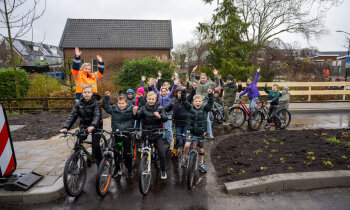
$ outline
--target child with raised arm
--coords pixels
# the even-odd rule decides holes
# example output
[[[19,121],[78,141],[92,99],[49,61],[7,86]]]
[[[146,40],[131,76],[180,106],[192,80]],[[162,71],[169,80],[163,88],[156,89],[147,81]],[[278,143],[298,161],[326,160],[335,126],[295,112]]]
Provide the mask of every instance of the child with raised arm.
[[[218,70],[216,69],[213,70],[215,82],[210,81],[205,73],[201,73],[200,76],[200,80],[197,80],[196,81],[194,72],[198,69],[198,66],[195,66],[192,71],[190,75],[190,78],[192,82],[196,82],[197,84],[197,91],[196,93],[203,96],[208,97],[208,92],[207,94],[208,89],[213,89],[218,86],[219,86],[220,82],[220,80],[217,74],[218,74]],[[211,123],[208,114],[207,125],[207,133],[209,134],[209,138],[212,139],[213,139]]]
[[[133,108],[133,104],[128,103],[126,96],[122,95],[118,97],[117,105],[110,105],[110,97],[111,93],[108,91],[106,91],[103,101],[103,107],[106,112],[112,116],[111,120],[112,132],[117,130],[122,131],[127,131],[131,128],[134,128]],[[115,159],[117,158],[115,150],[120,150],[117,143],[119,142],[123,142],[124,152],[123,157],[124,155],[125,160],[124,164],[128,170],[127,174],[127,178],[133,178],[132,163],[132,154],[131,135],[126,135],[128,136],[123,138],[115,136],[116,141],[114,147]],[[120,170],[119,165],[117,165],[113,175],[114,178],[118,175],[118,171]]]
[[[250,101],[249,104],[249,108],[253,114],[254,110],[255,112],[255,107],[257,100],[258,102],[258,98],[260,95],[259,90],[257,86],[257,84],[259,76],[260,68],[258,68],[257,71],[255,78],[253,82],[252,81],[250,78],[248,78],[246,83],[246,87],[243,92],[239,95],[240,98],[246,94],[246,92]]]
[[[279,85],[275,84],[272,86],[272,90],[268,90],[267,87],[267,83],[265,83],[264,91],[268,94],[269,101],[266,102],[270,103],[270,107],[269,109],[268,116],[271,116],[267,119],[267,123],[264,128],[267,129],[271,127],[270,123],[271,123],[273,118],[277,111],[279,107],[279,98],[283,95],[279,92],[278,91],[278,86]]]
[[[146,130],[159,129],[163,129],[163,123],[168,120],[166,114],[164,110],[157,101],[157,95],[154,91],[147,92],[147,103],[139,109],[136,105],[133,109],[134,118],[139,120],[143,120],[142,124],[142,128]],[[154,141],[155,145],[157,148],[161,166],[161,179],[167,179],[166,167],[165,158],[165,153],[163,141],[163,138],[161,134],[152,134],[150,140]]]
[[[188,135],[197,136],[202,136],[207,130],[207,121],[208,113],[211,109],[213,105],[214,101],[212,91],[213,90],[209,89],[207,91],[209,99],[207,104],[203,105],[203,99],[201,95],[195,95],[193,98],[193,106],[186,100],[186,88],[183,88],[181,93],[182,103],[185,108],[188,112],[188,119],[187,123],[188,129],[191,133]],[[204,164],[204,144],[200,142],[198,143],[199,151],[199,168],[201,172],[206,173],[207,170]],[[191,144],[191,138],[189,138],[185,145],[184,154],[181,165],[184,167],[186,163],[186,157],[189,151],[189,148]]]
[[[73,125],[78,118],[80,119],[79,128],[81,130],[87,129],[88,133],[92,133],[92,153],[95,159],[98,167],[102,159],[102,154],[100,144],[101,135],[97,129],[102,129],[103,125],[101,110],[99,102],[100,96],[98,95],[93,95],[93,91],[91,86],[84,86],[82,89],[82,94],[83,98],[81,99],[75,104],[73,109],[63,127],[59,132],[67,132]],[[87,159],[88,166],[91,166],[91,163],[89,159]],[[86,140],[87,136],[81,138]]]
[[[227,121],[229,118],[229,108],[233,106],[236,98],[236,93],[241,91],[242,89],[241,81],[238,82],[238,86],[232,75],[228,75],[226,78],[226,84],[223,85],[224,95],[224,100],[223,102],[224,106],[224,110],[225,120],[224,125],[229,125]]]

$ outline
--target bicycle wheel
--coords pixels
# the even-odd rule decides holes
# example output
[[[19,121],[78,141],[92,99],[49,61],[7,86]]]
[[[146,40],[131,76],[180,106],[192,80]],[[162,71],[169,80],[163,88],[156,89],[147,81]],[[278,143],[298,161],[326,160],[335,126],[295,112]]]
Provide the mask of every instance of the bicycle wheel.
[[[284,129],[289,126],[289,125],[291,121],[291,116],[290,112],[286,109],[283,108],[283,109],[278,110],[276,114],[276,116],[279,120],[279,127],[280,129]]]
[[[234,107],[229,110],[229,118],[228,120],[230,124],[233,128],[239,128],[245,123],[246,119],[246,115],[244,110],[240,107]]]
[[[212,109],[211,109],[209,113],[209,117],[210,121],[215,122],[216,120],[216,111]]]
[[[181,170],[182,166],[181,167],[182,157],[183,151],[181,150],[183,150],[181,146],[180,146],[178,155],[177,159],[178,169]]]
[[[150,187],[151,181],[151,170],[148,169],[150,164],[151,158],[149,157],[149,153],[143,153],[143,155],[140,163],[138,172],[139,182],[139,189],[141,193],[145,196],[148,192]]]
[[[100,143],[101,147],[101,150],[104,151],[108,148],[108,143],[106,137],[103,135],[101,135]],[[110,140],[111,142],[111,139]]]
[[[65,164],[63,176],[64,187],[67,194],[73,197],[76,197],[80,195],[84,188],[86,180],[87,174],[87,165],[85,159],[79,153],[75,152],[68,158]]]
[[[100,164],[97,172],[96,181],[96,190],[99,196],[105,196],[108,191],[109,186],[112,175],[113,168],[113,164],[110,158],[103,158],[103,159]]]
[[[187,179],[187,186],[190,191],[193,189],[193,184],[195,180],[195,176],[197,169],[197,165],[196,167],[197,161],[197,159],[195,154],[193,153],[191,153],[188,160],[187,167],[186,175]]]
[[[249,128],[253,130],[259,130],[260,126],[261,127],[264,117],[263,118],[263,113],[261,111],[257,110],[255,111],[249,116],[248,123]]]

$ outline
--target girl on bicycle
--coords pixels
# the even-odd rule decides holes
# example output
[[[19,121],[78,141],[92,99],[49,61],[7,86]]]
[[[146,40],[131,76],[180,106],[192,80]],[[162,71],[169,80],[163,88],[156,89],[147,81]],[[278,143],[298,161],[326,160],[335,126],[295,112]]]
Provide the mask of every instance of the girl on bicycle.
[[[78,117],[80,120],[79,127],[81,131],[87,129],[88,133],[92,133],[92,153],[95,159],[98,167],[102,159],[102,153],[100,145],[101,134],[96,129],[102,129],[103,125],[101,110],[99,102],[100,96],[98,95],[93,95],[93,91],[92,87],[88,85],[82,88],[82,92],[83,98],[77,102],[60,132],[67,132],[73,125]],[[91,163],[88,158],[88,166],[91,166]],[[87,139],[87,136],[83,138]]]
[[[130,102],[129,104],[125,95],[118,96],[118,100],[117,105],[110,105],[110,97],[111,93],[108,91],[106,91],[103,101],[103,108],[107,113],[112,115],[111,121],[112,128],[112,132],[117,130],[122,131],[127,131],[127,129],[134,128],[133,107],[134,107]],[[124,155],[125,162],[124,162],[127,169],[128,169],[127,178],[133,178],[132,163],[132,154],[131,135],[127,135],[127,137],[121,138],[116,135],[115,137],[116,141],[114,146],[115,158],[117,158],[115,150],[121,148],[117,148],[117,142],[123,142],[124,152],[123,157]],[[118,174],[119,169],[120,171],[119,165],[117,165],[113,175],[115,178]]]
[[[186,88],[183,88],[181,95],[181,100],[183,105],[188,112],[188,124],[187,122],[188,129],[193,136],[201,136],[207,132],[207,128],[206,124],[208,113],[212,108],[214,101],[212,91],[213,90],[209,89],[207,91],[209,97],[209,101],[203,106],[203,98],[199,95],[194,95],[192,105],[188,102],[186,98]],[[207,170],[204,164],[204,146],[203,142],[198,144],[199,150],[199,168],[201,172],[206,173]],[[184,167],[186,163],[186,158],[189,151],[189,148],[191,144],[191,141],[187,141],[185,145],[182,162],[181,165]]]
[[[255,110],[255,107],[256,103],[258,100],[258,98],[260,95],[257,85],[258,80],[259,76],[260,68],[258,68],[257,71],[255,78],[253,82],[252,81],[250,78],[247,79],[246,86],[245,90],[239,95],[240,98],[246,94],[246,92],[248,96],[250,101],[249,103],[249,107],[252,114]]]
[[[168,120],[167,116],[164,110],[157,101],[157,95],[154,91],[147,92],[147,103],[139,109],[137,105],[133,109],[134,118],[142,121],[142,129],[148,130],[157,129],[163,129],[163,123]],[[164,147],[163,138],[162,134],[156,134],[151,136],[151,140],[153,140],[157,149],[160,160],[161,168],[161,179],[167,179],[166,167],[165,158],[165,152]]]

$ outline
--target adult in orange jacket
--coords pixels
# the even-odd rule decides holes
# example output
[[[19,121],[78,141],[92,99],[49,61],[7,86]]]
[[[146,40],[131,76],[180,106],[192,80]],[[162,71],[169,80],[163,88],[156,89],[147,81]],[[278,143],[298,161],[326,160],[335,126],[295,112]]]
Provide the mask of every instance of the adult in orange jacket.
[[[89,63],[83,63],[81,66],[81,61],[80,56],[82,52],[82,50],[81,52],[77,46],[75,49],[75,55],[73,59],[72,68],[72,74],[74,78],[76,87],[76,99],[79,100],[82,98],[82,92],[83,86],[90,85],[92,88],[94,94],[98,93],[97,92],[97,81],[102,78],[104,71],[104,63],[101,56],[97,55],[98,64],[97,67],[97,71],[93,73],[91,73],[91,64]]]

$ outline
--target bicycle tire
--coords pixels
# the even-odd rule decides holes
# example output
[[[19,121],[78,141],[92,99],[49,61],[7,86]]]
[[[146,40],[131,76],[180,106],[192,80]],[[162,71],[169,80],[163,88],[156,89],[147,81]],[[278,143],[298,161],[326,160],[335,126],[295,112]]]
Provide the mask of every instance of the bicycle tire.
[[[87,164],[84,158],[79,153],[75,152],[68,158],[65,164],[63,176],[64,188],[68,195],[72,197],[76,197],[80,195],[82,192],[84,188],[86,180],[87,174]],[[74,175],[68,176],[74,171]],[[71,185],[73,181],[78,183],[76,183],[72,185]],[[78,184],[78,188],[75,187]]]
[[[257,110],[256,110],[249,116],[248,123],[249,128],[255,131],[259,130],[261,126],[264,119],[263,113],[261,111]]]
[[[246,114],[244,110],[240,107],[231,107],[229,111],[229,118],[228,120],[230,124],[233,128],[238,128],[242,127],[246,120]],[[237,123],[236,123],[236,119],[240,119],[242,121]],[[232,117],[232,121],[231,119]]]
[[[195,180],[195,176],[197,168],[195,164],[196,164],[196,155],[193,153],[191,153],[188,160],[187,167],[186,175],[187,179],[187,186],[189,191],[191,191],[193,188],[193,184]]]
[[[276,116],[279,120],[279,127],[280,129],[284,129],[289,126],[289,125],[291,121],[291,114],[288,110],[283,108],[284,109],[281,109],[276,112]]]
[[[211,109],[209,113],[209,120],[213,122],[213,124],[216,120],[216,111],[212,109]]]
[[[151,159],[149,156],[149,153],[143,153],[140,163],[138,172],[139,184],[139,189],[142,195],[143,194],[145,196],[147,195],[150,187],[151,181],[152,176],[151,171],[148,171],[148,166],[150,163],[148,162],[152,160]]]
[[[101,147],[101,151],[105,151],[108,147],[108,143],[106,138],[102,133],[101,136],[100,143]],[[102,141],[102,146],[101,144]],[[110,140],[111,142],[111,139]]]
[[[108,191],[108,187],[109,188],[112,175],[113,168],[113,164],[111,159],[109,158],[103,158],[103,159],[100,164],[97,172],[96,181],[95,186],[96,184],[96,190],[98,195],[102,197],[106,195]]]
[[[179,151],[177,159],[178,169],[181,170],[182,166],[181,167],[182,157],[183,151],[182,150],[184,149],[180,148]]]

